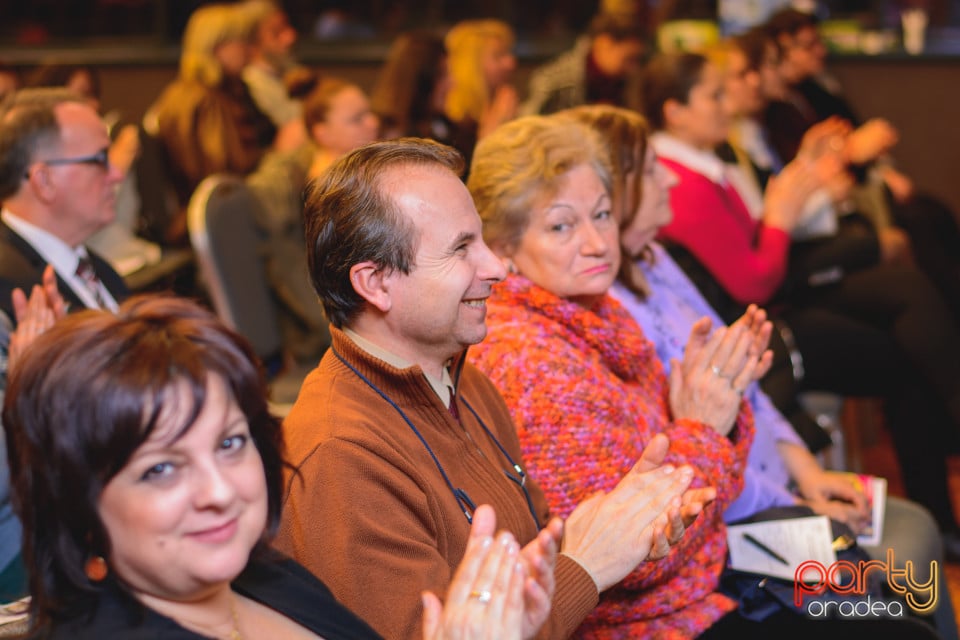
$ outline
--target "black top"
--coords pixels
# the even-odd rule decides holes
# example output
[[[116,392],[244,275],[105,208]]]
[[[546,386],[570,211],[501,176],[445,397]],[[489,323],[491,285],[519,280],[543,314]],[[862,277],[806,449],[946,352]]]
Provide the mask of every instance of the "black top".
[[[837,116],[850,122],[853,127],[861,126],[862,122],[849,103],[843,96],[832,92],[814,78],[808,78],[796,85],[795,89],[803,96],[815,115],[818,122],[833,116]]]
[[[324,584],[298,563],[272,551],[268,559],[252,560],[244,571],[232,584],[234,591],[273,609],[327,640],[380,639],[379,635],[336,600]],[[54,625],[52,629],[36,637],[51,640],[101,640],[119,638],[134,640],[198,640],[206,637],[183,627],[173,620],[154,611],[140,606],[119,590],[114,583],[105,585],[97,607],[89,617],[85,615]]]

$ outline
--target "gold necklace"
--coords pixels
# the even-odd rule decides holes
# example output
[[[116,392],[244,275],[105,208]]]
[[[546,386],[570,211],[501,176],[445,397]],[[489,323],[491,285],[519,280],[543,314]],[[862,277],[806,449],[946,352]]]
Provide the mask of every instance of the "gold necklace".
[[[235,594],[231,594],[230,604],[230,608],[233,626],[233,627],[230,633],[230,640],[243,640],[243,636],[239,629],[239,619],[236,604],[237,599]]]

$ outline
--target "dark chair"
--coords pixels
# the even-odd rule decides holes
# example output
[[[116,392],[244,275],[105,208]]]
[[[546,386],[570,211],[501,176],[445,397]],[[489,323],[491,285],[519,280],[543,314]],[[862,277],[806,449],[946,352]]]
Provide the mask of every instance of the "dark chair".
[[[187,226],[202,280],[206,287],[215,311],[223,321],[248,339],[263,362],[271,382],[271,398],[279,404],[293,402],[306,370],[286,367],[276,312],[267,279],[262,254],[262,239],[255,223],[259,201],[251,192],[240,177],[218,173],[203,180],[192,196],[187,210]]]

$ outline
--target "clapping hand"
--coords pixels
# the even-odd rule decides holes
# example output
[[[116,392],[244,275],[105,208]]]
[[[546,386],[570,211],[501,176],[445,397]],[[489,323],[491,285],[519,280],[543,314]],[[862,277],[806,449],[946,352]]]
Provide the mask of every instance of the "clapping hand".
[[[889,121],[881,118],[873,118],[862,125],[847,136],[845,140],[844,152],[848,163],[860,165],[873,161],[894,147],[899,139],[899,134]]]
[[[686,530],[696,519],[706,506],[716,498],[716,490],[712,487],[695,489],[687,489],[679,499],[672,501],[667,511],[653,524],[653,537],[651,550],[646,559],[651,562],[666,557],[672,547],[680,543]],[[667,437],[654,437],[645,449],[642,458],[643,464],[652,469],[663,463],[668,449]]]
[[[446,602],[443,606],[435,594],[426,591],[422,596],[424,605],[423,640],[487,640],[532,638],[547,618],[553,593],[555,564],[558,542],[562,534],[562,524],[557,518],[522,550],[510,532],[501,532],[494,537],[496,518],[493,508],[483,504],[475,510],[466,552],[448,589]]]
[[[610,492],[597,494],[580,503],[565,522],[566,534],[563,540],[563,553],[577,561],[593,578],[601,592],[617,584],[642,561],[662,557],[683,537],[683,531],[715,496],[715,490],[711,488],[687,491],[693,477],[693,469],[687,466],[677,468],[662,463],[670,442],[665,436],[659,433],[648,444],[637,463]]]
[[[772,355],[766,348],[773,326],[767,321],[765,312],[752,304],[740,319],[729,327],[715,329],[711,334],[712,324],[708,318],[703,318],[694,324],[681,362],[672,359],[670,378],[670,404],[675,419],[686,418],[699,421],[710,426],[722,435],[727,435],[732,428],[740,407],[741,396],[747,386],[766,373],[772,362]]]
[[[8,368],[12,370],[18,361],[36,338],[50,328],[54,322],[66,315],[66,304],[59,292],[53,267],[48,265],[43,272],[42,285],[35,285],[31,291],[29,299],[21,289],[13,289],[12,298],[17,327],[10,337],[8,360]]]

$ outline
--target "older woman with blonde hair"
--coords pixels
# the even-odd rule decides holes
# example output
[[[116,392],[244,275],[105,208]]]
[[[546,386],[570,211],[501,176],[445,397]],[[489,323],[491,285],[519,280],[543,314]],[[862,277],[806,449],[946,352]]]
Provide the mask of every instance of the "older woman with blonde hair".
[[[669,383],[654,351],[628,313],[607,293],[620,267],[618,231],[611,196],[612,175],[607,153],[596,134],[585,126],[567,119],[531,116],[508,123],[478,144],[468,185],[484,224],[484,239],[505,262],[510,275],[494,291],[487,305],[488,338],[471,351],[475,364],[492,378],[510,407],[530,474],[542,485],[552,510],[563,515],[593,492],[609,490],[621,479],[656,433],[665,433],[670,439],[669,463],[692,465],[698,472],[693,486],[716,488],[716,506],[705,509],[663,561],[638,565],[626,579],[602,595],[600,604],[580,629],[581,637],[693,637],[736,606],[716,590],[726,551],[722,512],[738,495],[753,433],[751,412],[741,404],[740,393],[767,362],[761,354],[765,328],[763,315],[752,315],[731,330],[693,334],[685,364],[676,367]]]
[[[242,71],[249,61],[249,40],[253,26],[246,11],[237,6],[226,4],[211,4],[197,9],[190,17],[183,38],[179,75],[163,92],[151,109],[146,119],[156,131],[167,153],[168,168],[181,205],[185,206],[193,191],[202,179],[214,173],[225,172],[246,175],[254,169],[264,153],[273,143],[277,131],[268,117],[257,109],[242,79]]]

